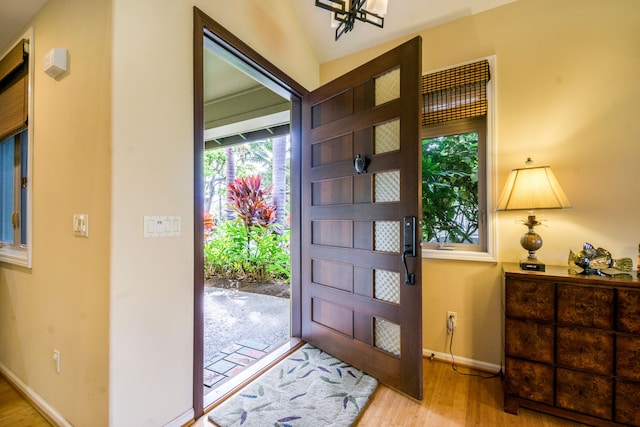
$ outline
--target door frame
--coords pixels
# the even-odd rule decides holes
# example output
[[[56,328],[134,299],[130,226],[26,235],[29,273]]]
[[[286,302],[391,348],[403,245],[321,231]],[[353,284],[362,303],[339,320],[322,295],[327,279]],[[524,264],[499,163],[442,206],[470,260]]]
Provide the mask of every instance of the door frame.
[[[194,277],[194,317],[193,394],[193,406],[195,420],[204,415],[203,376],[204,354],[204,314],[203,310],[204,294],[204,258],[203,247],[204,227],[202,217],[204,206],[203,160],[204,152],[204,63],[203,53],[205,36],[219,46],[229,56],[225,58],[275,92],[291,101],[290,139],[291,143],[291,235],[290,243],[291,257],[291,337],[301,337],[301,311],[300,264],[301,254],[300,223],[301,213],[300,204],[301,130],[301,99],[308,91],[282,71],[198,8],[194,6],[193,45],[194,130]]]

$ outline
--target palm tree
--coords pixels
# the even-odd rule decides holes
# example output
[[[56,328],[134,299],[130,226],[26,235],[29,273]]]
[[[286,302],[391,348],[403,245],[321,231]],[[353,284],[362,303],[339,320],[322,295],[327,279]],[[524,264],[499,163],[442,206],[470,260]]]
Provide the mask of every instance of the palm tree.
[[[286,163],[287,141],[287,136],[282,136],[272,140],[272,151],[273,155],[272,172],[272,183],[273,187],[272,194],[273,203],[276,207],[276,229],[279,233],[285,228],[286,222]]]
[[[230,184],[233,184],[235,177],[235,165],[234,148],[231,146],[225,148],[226,166],[226,186],[227,190],[226,192],[227,198],[226,196],[227,203],[231,202],[231,198],[228,189]],[[228,220],[232,220],[236,218],[236,214],[234,210],[228,207],[226,211],[227,212],[226,217]]]
[[[219,188],[225,184],[225,179],[222,172],[225,165],[225,157],[221,150],[206,150],[204,157],[205,183],[205,195],[204,202],[205,212],[210,212],[215,196],[219,194]],[[219,218],[223,217],[221,211],[219,214]]]

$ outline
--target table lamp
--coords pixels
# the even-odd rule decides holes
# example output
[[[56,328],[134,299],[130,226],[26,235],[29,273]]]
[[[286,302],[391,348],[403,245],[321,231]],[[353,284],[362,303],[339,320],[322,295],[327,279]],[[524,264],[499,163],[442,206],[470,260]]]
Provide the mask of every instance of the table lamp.
[[[528,251],[528,257],[520,262],[521,270],[545,271],[545,265],[537,259],[536,252],[542,245],[542,238],[534,230],[534,226],[542,224],[536,218],[533,212],[534,209],[560,209],[572,207],[549,166],[533,167],[533,161],[529,157],[526,162],[527,167],[511,170],[497,205],[497,210],[529,210],[527,220],[523,220],[523,224],[528,227],[528,231],[521,236],[520,243],[523,248]]]

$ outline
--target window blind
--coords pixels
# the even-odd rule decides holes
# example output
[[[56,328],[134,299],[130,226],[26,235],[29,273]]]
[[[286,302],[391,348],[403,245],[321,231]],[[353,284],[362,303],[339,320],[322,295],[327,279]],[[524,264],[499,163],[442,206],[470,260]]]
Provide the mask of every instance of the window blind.
[[[27,128],[28,116],[28,40],[22,40],[6,55],[0,61],[0,141],[4,140],[9,137]]]
[[[434,124],[464,118],[476,117],[486,115],[488,109],[486,84],[490,79],[489,62],[485,60],[428,74],[422,77],[422,92],[423,100],[422,125]]]

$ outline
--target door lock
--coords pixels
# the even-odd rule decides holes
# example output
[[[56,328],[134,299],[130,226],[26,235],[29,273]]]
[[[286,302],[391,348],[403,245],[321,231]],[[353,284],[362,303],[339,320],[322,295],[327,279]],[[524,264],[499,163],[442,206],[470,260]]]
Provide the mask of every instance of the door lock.
[[[416,217],[403,217],[403,244],[402,260],[405,272],[405,277],[404,284],[415,285],[415,274],[409,273],[406,258],[407,256],[416,257]]]

